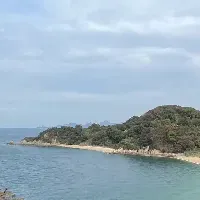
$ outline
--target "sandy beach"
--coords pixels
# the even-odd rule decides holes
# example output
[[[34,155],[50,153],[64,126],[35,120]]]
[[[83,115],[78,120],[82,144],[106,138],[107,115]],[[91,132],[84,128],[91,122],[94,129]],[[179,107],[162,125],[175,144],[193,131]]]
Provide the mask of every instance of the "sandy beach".
[[[68,145],[56,143],[53,144],[51,143],[34,142],[28,142],[22,141],[18,144],[21,145],[28,146],[32,146],[49,147],[59,147],[66,148],[79,149],[88,150],[97,151],[105,153],[113,153],[115,150],[116,149],[108,148],[109,147],[93,146],[77,145]]]
[[[69,145],[54,143],[55,144],[50,143],[34,142],[30,142],[22,141],[18,144],[20,145],[29,146],[51,147],[58,147],[75,149],[79,149],[88,150],[97,151],[109,154],[113,154],[132,155],[147,156],[167,158],[170,158],[188,162],[200,165],[200,157],[188,157],[183,154],[164,153],[159,152],[161,151],[156,150],[152,150],[151,153],[148,153],[143,150],[135,151],[137,150],[133,150],[115,149],[106,147],[96,146],[75,145]]]

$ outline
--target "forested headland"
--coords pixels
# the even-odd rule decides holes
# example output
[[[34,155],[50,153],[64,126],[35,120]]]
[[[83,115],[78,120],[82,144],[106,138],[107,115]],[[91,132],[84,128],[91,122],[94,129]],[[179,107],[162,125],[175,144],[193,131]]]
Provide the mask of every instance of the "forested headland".
[[[37,137],[26,138],[23,140],[29,142],[38,141],[55,144],[56,143],[70,145],[84,145],[97,146],[110,147],[115,149],[124,148],[122,149],[135,150],[140,149],[147,146],[151,149],[155,149],[165,153],[182,153],[188,151],[195,151],[200,149],[200,111],[193,108],[174,105],[167,105],[165,106],[160,106],[147,112],[141,116],[134,116],[123,123],[110,126],[101,126],[98,124],[93,124],[87,128],[83,128],[81,125],[77,125],[75,128],[71,127],[63,126],[59,128],[50,128],[40,133]]]

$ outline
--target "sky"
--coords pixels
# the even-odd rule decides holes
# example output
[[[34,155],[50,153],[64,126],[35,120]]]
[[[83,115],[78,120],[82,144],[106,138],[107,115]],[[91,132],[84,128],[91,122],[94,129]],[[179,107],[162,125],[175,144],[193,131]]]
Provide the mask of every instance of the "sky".
[[[148,110],[160,105],[173,104],[184,106],[191,106],[200,110],[200,2],[196,0],[170,0],[166,1],[156,0],[124,0],[40,0],[0,0],[0,89],[1,93],[0,104],[0,127],[21,127],[50,126],[72,122],[82,123],[108,120],[115,123],[123,122],[134,115],[140,115]]]

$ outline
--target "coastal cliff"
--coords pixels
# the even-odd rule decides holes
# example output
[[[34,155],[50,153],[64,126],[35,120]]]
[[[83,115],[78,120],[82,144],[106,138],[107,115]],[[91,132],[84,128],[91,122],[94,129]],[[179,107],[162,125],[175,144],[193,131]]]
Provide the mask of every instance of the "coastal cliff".
[[[118,124],[110,126],[101,126],[97,124],[93,124],[87,128],[83,128],[81,125],[77,125],[75,128],[71,127],[50,128],[42,132],[36,137],[24,138],[21,142],[21,144],[28,145],[28,144],[37,145],[46,144],[45,146],[59,146],[65,145],[70,146],[74,145],[85,146],[96,146],[109,148],[116,152],[120,149],[123,150],[135,151],[137,153],[146,151],[146,153],[151,155],[156,151],[163,154],[181,154],[185,153],[192,154],[193,152],[198,153],[200,148],[200,111],[187,107],[183,107],[175,105],[167,105],[165,106],[161,106],[149,111],[140,117],[134,116],[122,124]]]

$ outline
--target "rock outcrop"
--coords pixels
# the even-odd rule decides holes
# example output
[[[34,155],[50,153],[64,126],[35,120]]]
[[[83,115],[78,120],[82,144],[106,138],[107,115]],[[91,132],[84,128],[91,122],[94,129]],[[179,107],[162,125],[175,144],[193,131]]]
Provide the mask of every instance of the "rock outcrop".
[[[25,200],[22,198],[17,198],[16,195],[6,189],[2,191],[0,191],[0,200]]]

